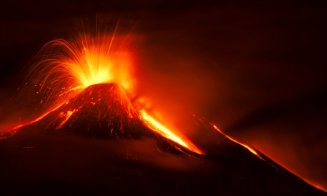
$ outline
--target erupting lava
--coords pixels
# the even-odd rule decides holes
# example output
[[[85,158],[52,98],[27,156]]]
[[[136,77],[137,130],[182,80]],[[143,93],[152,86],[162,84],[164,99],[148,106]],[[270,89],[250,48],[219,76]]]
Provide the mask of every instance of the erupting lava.
[[[51,96],[50,99],[54,99],[54,106],[33,120],[16,126],[11,130],[14,132],[22,127],[36,123],[42,120],[50,114],[61,111],[56,117],[62,120],[56,125],[57,129],[62,127],[81,109],[73,103],[69,110],[65,109],[70,103],[76,101],[80,102],[85,98],[74,98],[78,95],[83,94],[86,89],[90,92],[97,94],[96,96],[92,95],[91,99],[98,99],[91,102],[94,105],[99,103],[102,98],[112,99],[111,97],[118,99],[120,103],[123,103],[128,113],[129,118],[135,118],[132,112],[137,113],[137,118],[143,122],[147,127],[155,133],[196,154],[205,154],[189,140],[176,131],[170,129],[161,122],[157,120],[147,112],[147,109],[140,104],[138,100],[131,101],[131,97],[135,91],[132,62],[132,56],[127,46],[123,45],[125,37],[103,35],[93,36],[82,34],[79,38],[73,41],[68,41],[61,39],[55,40],[48,43],[42,48],[39,55],[40,59],[33,68],[31,75],[34,83],[40,87],[39,93],[44,93],[44,95]],[[88,88],[100,84],[112,84],[116,85],[121,89],[112,91],[94,90],[96,87],[90,89]],[[123,90],[127,97],[123,99],[122,93],[115,93]],[[111,88],[111,86],[104,85],[100,88]],[[99,92],[104,94],[99,96]],[[106,93],[112,93],[108,96]],[[105,106],[109,108],[113,106]]]
[[[72,125],[77,121],[83,119],[89,119],[91,115],[97,117],[90,122],[87,122],[106,129],[106,133],[112,134],[113,130],[124,132],[124,127],[129,127],[140,123],[156,134],[172,142],[177,146],[199,155],[203,155],[206,153],[178,131],[170,128],[150,113],[143,100],[135,98],[135,79],[133,75],[133,58],[129,48],[125,44],[128,37],[112,35],[99,35],[93,36],[85,34],[81,34],[77,39],[70,41],[60,39],[49,42],[42,48],[38,56],[37,62],[32,70],[30,83],[34,86],[40,87],[36,93],[42,95],[44,100],[50,100],[50,105],[47,110],[35,118],[27,122],[18,125],[9,130],[9,134],[13,134],[23,127],[41,123],[41,126],[48,126],[44,123],[52,124],[57,130],[65,126],[78,129],[85,125]],[[215,124],[210,124],[212,128],[229,140],[241,146],[262,160],[266,160],[266,157],[249,146],[240,142],[224,133]],[[305,181],[312,185],[313,183]]]
[[[38,79],[42,89],[47,88],[51,88],[52,91],[59,88],[70,89],[85,88],[92,85],[102,83],[117,83],[127,91],[132,91],[134,80],[132,76],[133,67],[132,66],[132,57],[130,52],[127,47],[121,44],[116,44],[116,39],[122,42],[123,37],[110,36],[106,35],[101,35],[93,37],[82,33],[76,41],[68,41],[61,39],[54,40],[46,44],[41,51],[42,54],[41,59],[35,66],[33,71],[42,72]]]

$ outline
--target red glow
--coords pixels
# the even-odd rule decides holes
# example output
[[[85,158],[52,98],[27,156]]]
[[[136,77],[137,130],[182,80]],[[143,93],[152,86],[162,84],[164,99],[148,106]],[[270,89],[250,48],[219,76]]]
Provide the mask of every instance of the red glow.
[[[205,153],[202,151],[193,144],[192,143],[192,142],[175,132],[171,129],[161,123],[153,117],[147,112],[143,109],[140,112],[142,119],[145,121],[149,128],[150,128],[159,134],[162,135],[168,139],[173,141],[184,147],[189,150],[202,155]]]
[[[12,128],[11,131],[12,133],[13,131],[13,133],[17,130],[21,128],[35,123],[41,120],[45,117],[50,113],[56,110],[64,104],[66,103],[64,102],[65,103],[61,103],[54,107],[50,109],[36,118],[28,122],[20,124]]]
[[[45,112],[35,119],[25,123],[15,126],[11,131],[15,131],[21,128],[35,123],[41,120],[50,113],[55,111],[63,105],[68,103],[72,97],[90,86],[102,83],[112,83],[117,85],[129,94],[133,93],[135,89],[132,63],[132,59],[128,47],[121,44],[118,40],[122,41],[122,37],[105,35],[93,37],[84,34],[76,40],[72,41],[60,40],[62,39],[52,41],[45,45],[43,49],[53,55],[39,61],[33,69],[38,73],[35,77],[40,84],[42,93],[47,88],[52,89],[46,94],[54,95],[59,94],[56,101],[58,104]],[[162,122],[160,122],[148,113],[145,107],[141,107],[142,99],[133,101],[138,105],[137,111],[141,120],[154,132],[184,148],[197,154],[205,154],[190,141],[179,133],[169,128]],[[61,112],[58,117],[61,121],[56,128],[62,128],[65,124],[78,109]],[[96,104],[94,101],[90,104]],[[114,96],[121,96],[119,95],[111,95]]]
[[[60,129],[58,128],[62,128],[62,127],[69,119],[77,110],[69,111],[71,110],[67,111],[67,113],[60,113],[60,115],[63,119],[61,123],[59,124],[57,128]]]
[[[279,161],[275,159],[274,159],[268,155],[266,153],[265,156],[271,159],[272,160],[273,160],[279,165],[291,173],[300,178],[308,184],[309,184],[314,187],[320,190],[327,192],[327,189],[326,189],[322,186],[321,185],[310,180],[304,177],[297,172],[283,164]]]
[[[33,69],[33,73],[38,73],[34,79],[39,83],[41,93],[47,91],[44,95],[55,96],[56,98],[52,107],[34,119],[24,123],[15,126],[9,131],[13,134],[18,130],[24,127],[38,122],[51,113],[57,110],[62,106],[69,103],[70,99],[90,86],[102,83],[113,83],[119,86],[128,96],[130,102],[132,96],[136,90],[135,84],[136,80],[133,74],[133,59],[128,46],[120,44],[123,38],[115,35],[111,36],[106,35],[93,37],[88,35],[83,34],[77,39],[72,41],[60,40],[54,40],[45,45],[46,46],[42,49],[50,54],[45,58],[40,60]],[[148,102],[141,98],[133,101],[132,106],[137,112],[141,121],[150,129],[155,133],[160,135],[168,140],[173,142],[178,146],[182,147],[196,154],[205,155],[204,151],[178,131],[168,126],[169,123],[161,122],[150,113],[147,109]],[[231,141],[240,145],[262,160],[265,160],[256,150],[221,131],[215,124],[211,124],[214,129]],[[60,123],[57,126],[58,129],[63,127],[67,122],[78,110],[76,109],[59,114]],[[319,189],[324,190],[321,186],[315,184],[301,177],[306,182]],[[283,166],[287,170],[298,176],[295,172],[290,169]],[[94,105],[97,102],[89,102]],[[115,97],[121,95],[111,95]],[[129,104],[126,108],[130,108]]]
[[[213,124],[212,123],[212,127],[221,134],[225,136],[227,138],[235,143],[236,143],[242,146],[250,152],[256,156],[261,159],[264,159],[255,151],[257,150],[255,150],[246,144],[243,143],[237,140],[226,134],[217,127],[217,125]]]
[[[248,150],[250,152],[262,160],[265,161],[265,159],[261,156],[260,156],[256,150],[252,148],[248,145],[237,140],[231,137],[222,131],[216,126],[218,125],[212,124],[212,127],[221,134],[223,135],[230,140],[242,146]],[[323,188],[323,187],[318,184],[311,181],[301,176],[296,172],[289,168],[279,162],[275,160],[274,160],[276,163],[288,171],[297,176],[307,183],[314,187],[323,191],[327,192],[327,190]],[[272,158],[265,154],[265,156],[273,160]]]

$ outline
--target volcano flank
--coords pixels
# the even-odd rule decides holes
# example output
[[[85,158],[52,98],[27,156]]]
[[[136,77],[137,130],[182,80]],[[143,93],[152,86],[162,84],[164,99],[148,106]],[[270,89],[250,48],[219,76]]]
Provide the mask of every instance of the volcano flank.
[[[25,134],[25,132],[33,132],[30,130],[39,130],[53,134],[65,132],[79,134],[77,135],[106,139],[111,138],[137,138],[155,136],[162,145],[166,148],[175,151],[186,151],[190,153],[201,154],[202,152],[189,141],[185,138],[181,138],[152,117],[143,109],[138,109],[138,103],[132,103],[125,90],[117,84],[111,83],[106,84],[98,84],[92,85],[76,93],[69,99],[62,102],[52,109],[51,109],[32,121],[14,127],[13,131],[19,130],[17,134]]]
[[[100,195],[108,194],[123,195],[132,194],[159,195],[181,195],[208,194],[239,195],[249,194],[262,195],[324,195],[320,191],[312,187],[259,153],[255,154],[222,133],[213,130],[199,122],[199,129],[205,130],[213,143],[203,143],[202,148],[206,150],[207,156],[196,155],[174,142],[152,131],[142,120],[138,111],[122,88],[114,84],[99,84],[90,86],[59,106],[33,122],[19,127],[16,134],[0,142],[0,167],[4,168],[0,182],[0,187],[3,193],[18,194],[57,195],[85,194]]]
[[[87,88],[63,104],[57,109],[53,111],[36,124],[41,127],[45,126],[49,130],[58,129],[62,129],[73,132],[77,132],[86,135],[90,135],[107,138],[110,137],[119,137],[120,135],[137,136],[141,130],[134,130],[135,128],[144,126],[139,119],[138,113],[130,101],[125,92],[125,91],[115,84],[96,84]]]

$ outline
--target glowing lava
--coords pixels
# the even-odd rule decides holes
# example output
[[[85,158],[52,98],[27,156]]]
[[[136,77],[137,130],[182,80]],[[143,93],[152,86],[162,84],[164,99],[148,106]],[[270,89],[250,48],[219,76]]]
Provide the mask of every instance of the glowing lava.
[[[58,39],[51,41],[43,46],[36,58],[36,62],[31,71],[31,80],[36,86],[40,86],[40,92],[42,92],[48,96],[55,96],[70,93],[78,89],[84,89],[94,84],[107,83],[114,83],[120,86],[130,93],[134,90],[134,82],[132,62],[132,55],[125,43],[126,37],[118,37],[114,35],[110,36],[105,34],[93,36],[85,34],[81,34],[77,39],[70,41],[62,39]]]
[[[204,154],[204,152],[202,151],[189,141],[188,140],[188,139],[181,137],[183,136],[178,136],[176,132],[174,132],[161,123],[153,117],[143,109],[140,111],[141,115],[141,116],[148,126],[150,128],[155,131],[159,134],[162,135],[167,138],[192,151],[198,154]]]
[[[34,119],[28,122],[21,124],[18,125],[12,128],[11,130],[13,133],[17,130],[21,128],[35,123],[40,121],[41,120],[49,114],[54,111],[61,107],[61,106],[66,103],[64,102],[62,103],[61,103],[54,107],[50,109],[41,115]]]
[[[40,88],[39,92],[49,96],[55,96],[55,106],[29,122],[15,126],[12,130],[14,132],[18,129],[36,123],[43,119],[51,113],[56,113],[76,97],[89,87],[94,85],[106,83],[115,84],[123,90],[129,95],[133,94],[134,88],[134,78],[132,72],[132,59],[130,51],[123,41],[123,37],[111,36],[105,35],[91,36],[83,34],[77,40],[71,41],[60,39],[49,42],[42,49],[39,54],[40,58],[34,67],[31,74],[34,81]],[[138,112],[138,117],[149,129],[165,138],[190,151],[197,154],[205,154],[199,149],[190,141],[177,132],[170,129],[161,122],[157,120],[146,111],[146,108],[141,107],[138,100],[134,100],[138,107],[131,106]],[[57,126],[58,129],[63,127],[67,122],[79,109],[73,108],[56,115],[60,122]],[[95,97],[99,100],[90,101],[94,106],[103,98],[107,98],[108,94]],[[122,95],[113,93],[109,96],[116,96],[120,99]],[[130,107],[131,101],[125,103],[125,109]],[[107,91],[96,91],[106,93]],[[130,119],[132,116],[127,115]],[[131,97],[127,97],[125,100]]]
[[[218,128],[218,126],[214,124],[212,124],[212,127],[221,134],[225,136],[227,138],[235,143],[236,143],[242,146],[250,152],[256,156],[261,159],[264,159],[255,151],[257,150],[255,150],[246,144],[243,143],[233,138],[226,134]]]
[[[72,110],[72,111],[70,110],[65,113],[60,113],[60,116],[64,117],[63,118],[62,122],[59,124],[57,128],[59,129],[60,128],[67,122],[70,118],[77,110]]]
[[[242,146],[250,152],[262,160],[265,161],[266,159],[260,155],[257,151],[248,145],[237,140],[228,135],[218,128],[218,126],[212,123],[211,122],[212,127],[218,132],[223,135],[227,138],[235,143],[240,145]],[[282,164],[278,162],[277,162],[279,166],[280,166],[288,171],[301,179],[308,184],[309,184],[314,187],[320,190],[327,192],[325,188],[320,185],[305,178],[300,175],[296,172]],[[267,155],[263,155],[265,156],[271,159],[272,158]]]

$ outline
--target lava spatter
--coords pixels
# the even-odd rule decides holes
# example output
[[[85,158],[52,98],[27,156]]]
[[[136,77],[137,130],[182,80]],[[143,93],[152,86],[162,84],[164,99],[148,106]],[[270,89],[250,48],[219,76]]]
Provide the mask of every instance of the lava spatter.
[[[195,154],[205,154],[198,147],[180,133],[169,128],[159,121],[147,111],[147,109],[140,104],[138,99],[131,101],[135,90],[135,79],[133,75],[133,61],[131,53],[126,43],[122,41],[126,37],[114,35],[101,35],[93,36],[85,34],[81,34],[77,39],[71,41],[60,39],[55,40],[48,43],[42,48],[39,54],[39,59],[32,69],[31,76],[33,83],[40,87],[39,92],[51,98],[55,103],[53,107],[29,122],[23,123],[14,127],[11,131],[15,132],[19,129],[27,126],[37,124],[46,127],[54,127],[58,129],[65,127],[70,130],[81,132],[88,134],[103,136],[113,135],[118,136],[122,134],[126,134],[124,130],[132,130],[140,124],[156,134]]]

